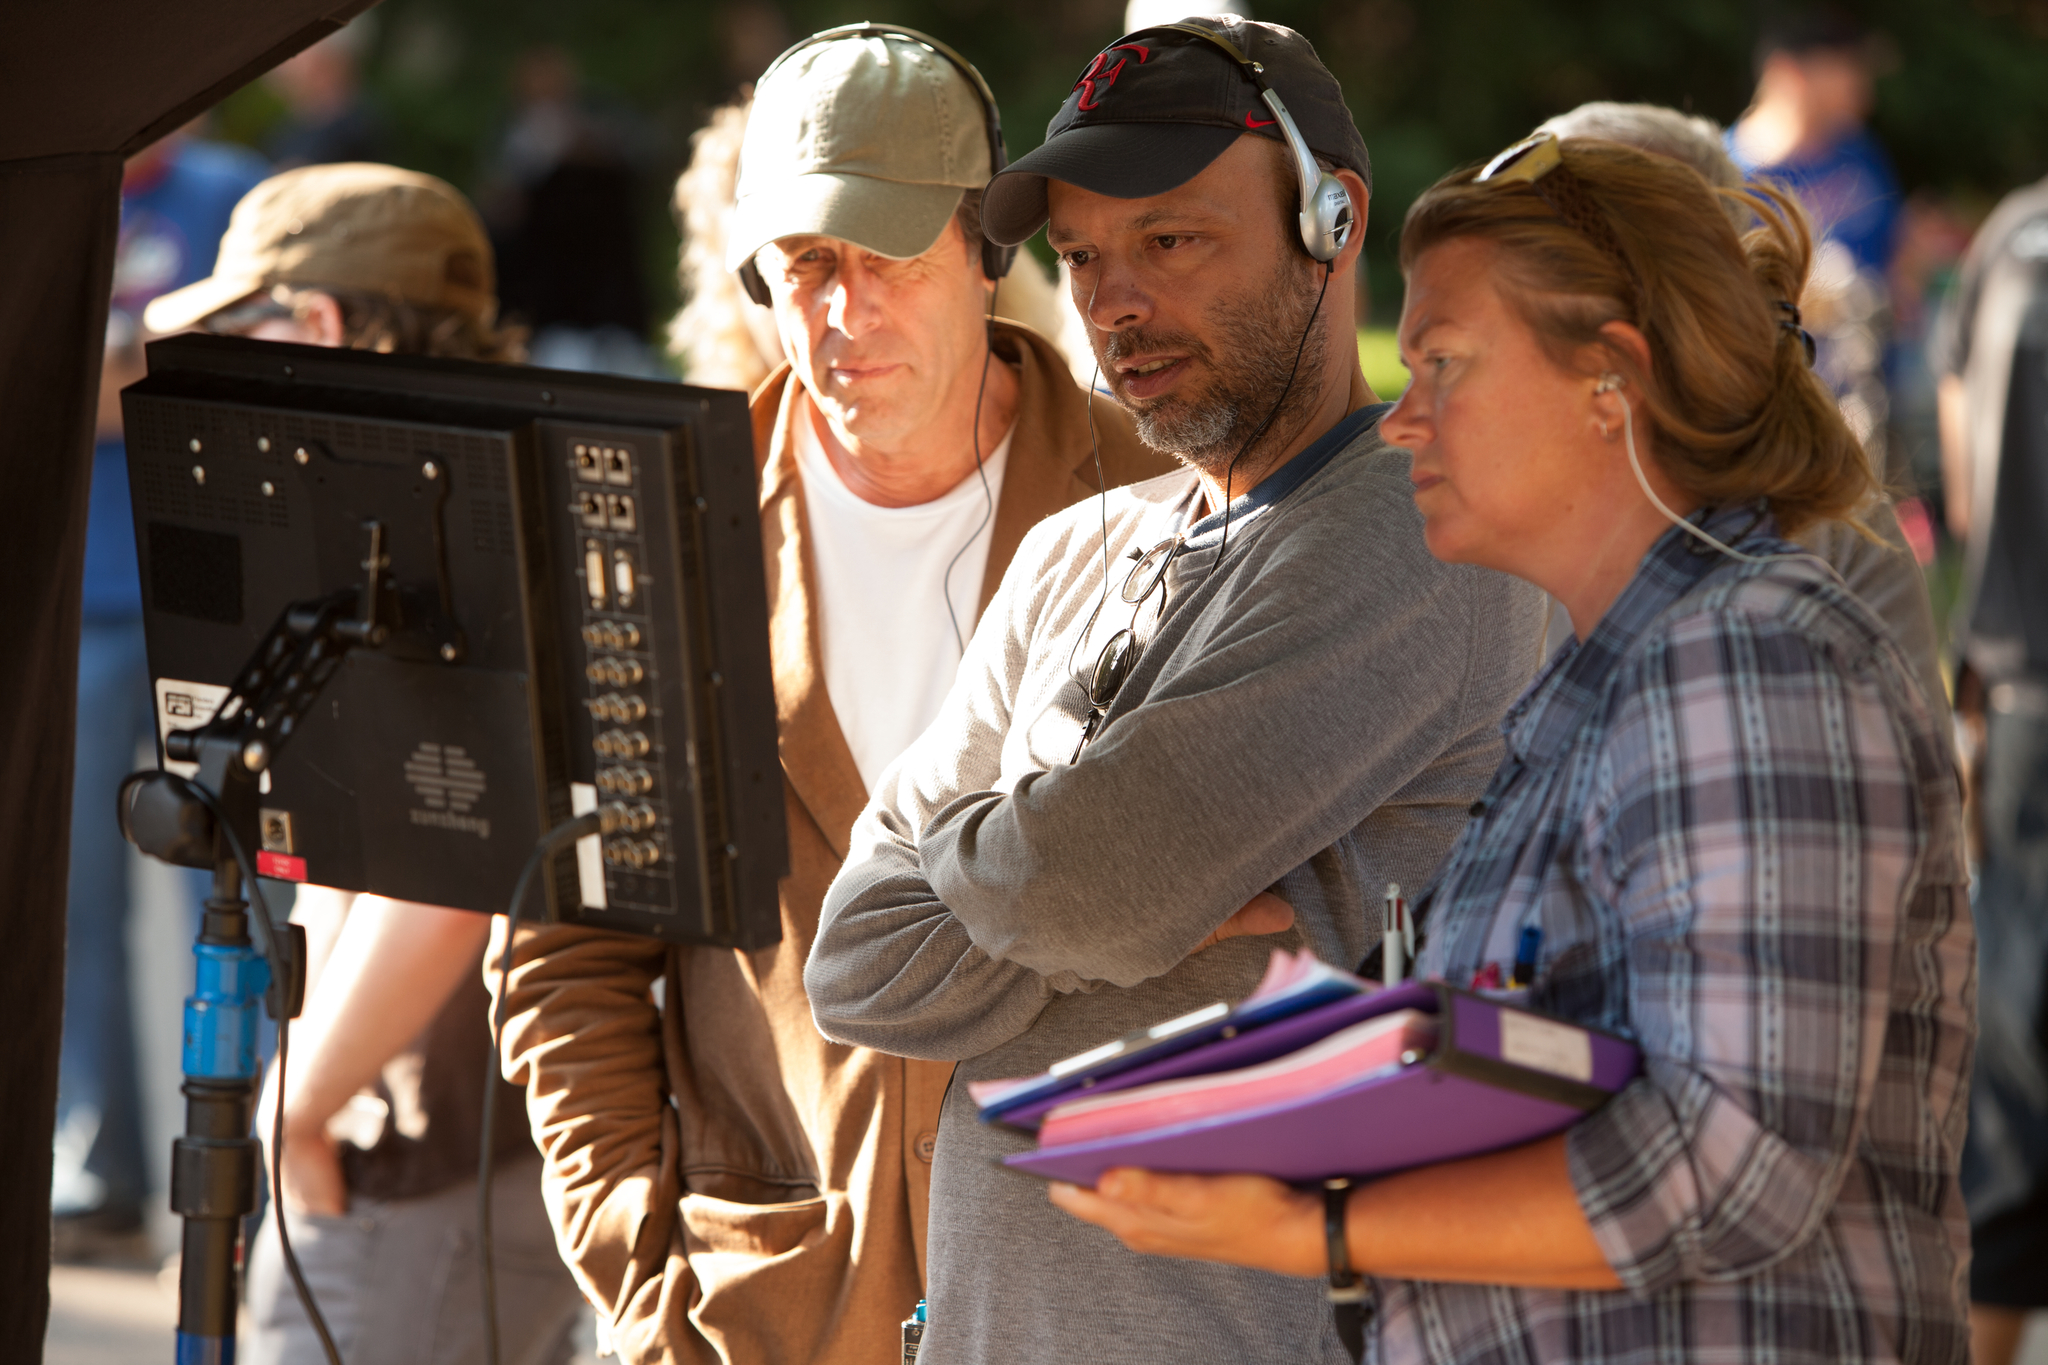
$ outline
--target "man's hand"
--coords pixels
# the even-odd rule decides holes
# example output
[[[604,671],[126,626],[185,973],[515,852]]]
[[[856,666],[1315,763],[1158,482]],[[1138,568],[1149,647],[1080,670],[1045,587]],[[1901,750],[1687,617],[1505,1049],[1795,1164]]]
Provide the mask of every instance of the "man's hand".
[[[1301,1276],[1317,1276],[1326,1270],[1321,1198],[1260,1175],[1172,1175],[1129,1169],[1106,1171],[1094,1191],[1059,1181],[1048,1187],[1051,1202],[1074,1216],[1107,1229],[1134,1252],[1219,1262]]]
[[[336,1142],[322,1129],[295,1129],[288,1122],[284,1138],[282,1172],[285,1200],[295,1211],[336,1217],[346,1214],[348,1207],[348,1193]]]
[[[1197,952],[1234,937],[1264,935],[1283,932],[1294,925],[1295,916],[1291,906],[1270,892],[1261,892],[1196,945]]]
[[[283,1123],[281,1171],[285,1202],[295,1211],[339,1217],[347,1212],[348,1194],[336,1143],[325,1131],[325,1122],[287,1111]],[[254,1131],[261,1143],[265,1166],[261,1173],[268,1189],[271,1163],[279,1161],[279,1149],[273,1146],[277,1089],[277,1069],[274,1059],[268,1067],[255,1110]]]

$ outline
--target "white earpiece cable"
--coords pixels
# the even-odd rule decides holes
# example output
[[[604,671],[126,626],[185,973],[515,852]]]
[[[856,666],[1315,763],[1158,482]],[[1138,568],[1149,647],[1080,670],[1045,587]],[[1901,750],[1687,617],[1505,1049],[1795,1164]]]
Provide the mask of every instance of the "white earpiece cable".
[[[1630,466],[1638,484],[1652,505],[1670,522],[1701,542],[1738,560],[1750,563],[1762,563],[1781,556],[1756,556],[1737,550],[1676,513],[1662,501],[1647,480],[1638,455],[1632,426],[1632,406],[1620,391],[1622,383],[1618,376],[1608,374],[1603,376],[1596,388],[1595,393],[1613,393],[1623,407],[1625,446]]]

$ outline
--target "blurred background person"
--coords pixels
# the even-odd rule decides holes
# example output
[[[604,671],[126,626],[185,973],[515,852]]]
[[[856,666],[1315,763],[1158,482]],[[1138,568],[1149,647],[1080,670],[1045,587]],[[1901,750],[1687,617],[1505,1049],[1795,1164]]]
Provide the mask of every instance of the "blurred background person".
[[[691,138],[692,158],[674,186],[673,209],[680,233],[679,282],[684,304],[669,323],[666,340],[688,383],[752,392],[784,359],[772,311],[753,302],[724,262],[735,200],[740,153],[752,100],[745,96],[716,110]]]
[[[1824,557],[1854,593],[1886,623],[1908,658],[1923,693],[1941,717],[1948,713],[1948,693],[1927,583],[1918,558],[1909,547],[1888,491],[1880,487],[1870,503],[1855,514],[1878,541],[1847,521],[1830,518],[1814,521],[1791,538]],[[1539,129],[1564,137],[1600,138],[1623,143],[1686,163],[1718,191],[1740,191],[1745,176],[1723,148],[1721,130],[1711,120],[1656,105],[1592,102],[1546,121]],[[1739,199],[1717,195],[1718,203],[1740,234],[1754,225],[1754,211]],[[1553,617],[1553,634],[1563,626]]]
[[[641,174],[638,130],[627,111],[598,103],[584,92],[575,58],[559,46],[543,43],[520,54],[513,71],[514,113],[499,146],[490,186],[482,200],[498,257],[500,302],[507,316],[531,328],[530,362],[547,367],[648,377],[667,377],[647,340],[651,314],[641,272],[641,242],[636,199]]]
[[[1969,756],[1978,862],[1974,905],[1980,942],[1979,1046],[1963,1172],[1974,1243],[1971,1284],[1974,1359],[1981,1365],[2006,1365],[2014,1356],[2028,1312],[2048,1306],[2048,980],[2048,180],[2009,196],[1988,219],[1967,257],[1958,291],[1937,335],[1948,524],[1965,546],[1966,582],[1955,633],[1963,664],[1957,697]]]
[[[1233,15],[1248,19],[1254,17],[1251,6],[1243,0],[1161,0],[1127,0],[1123,16],[1123,30],[1126,35],[1145,28],[1177,22],[1187,17],[1218,17]]]
[[[479,968],[486,916],[307,887],[293,915],[309,929],[307,1006],[294,1028],[280,1161],[294,1248],[342,1354],[362,1362],[412,1359],[429,1352],[438,1365],[483,1361],[476,1240],[476,1167],[490,1030]],[[158,332],[192,328],[263,340],[492,361],[517,361],[522,338],[497,324],[491,251],[481,223],[466,200],[440,180],[378,164],[346,163],[304,167],[263,181],[236,208],[212,275],[155,301],[145,319]],[[499,1104],[492,1221],[505,1365],[559,1365],[572,1357],[581,1296],[558,1256],[542,1204],[537,1156],[512,1091]],[[246,1357],[257,1365],[316,1365],[325,1358],[281,1263],[273,1208],[252,1246],[246,1295],[252,1320]],[[267,1145],[276,1093],[272,1071],[257,1128]]]
[[[273,69],[263,81],[284,103],[284,113],[264,139],[265,150],[280,170],[321,163],[385,161],[389,155],[390,131],[363,94],[361,65],[375,34],[375,17],[364,15]]]
[[[141,590],[119,399],[120,389],[143,375],[144,306],[208,272],[236,201],[266,173],[262,159],[245,149],[204,140],[187,129],[172,134],[130,159],[123,171],[121,222],[100,392],[85,557],[68,901],[65,998],[52,1189],[58,1255],[84,1259],[106,1252],[139,1252],[151,1162],[144,1152],[128,938],[133,895],[130,853],[115,823],[111,794],[144,753],[153,764],[154,713],[145,658]],[[175,876],[187,892],[194,926],[207,878],[197,872]]]
[[[1812,218],[1819,241],[1812,274],[1799,305],[1818,344],[1817,370],[1832,387],[1851,430],[1871,453],[1881,477],[1889,483],[1902,472],[1889,467],[1885,440],[1890,411],[1886,372],[1891,329],[1888,275],[1895,251],[1901,199],[1896,173],[1884,148],[1865,125],[1874,103],[1871,37],[1861,24],[1839,10],[1821,7],[1769,22],[1758,48],[1758,78],[1754,101],[1727,133],[1728,150],[1747,177],[1775,182],[1791,190]]]
[[[1945,532],[1945,501],[1939,428],[1937,335],[1946,304],[1956,287],[1963,258],[1984,213],[1970,197],[1923,185],[1909,194],[1902,204],[1890,274],[1892,335],[1888,373],[1890,397],[1889,462],[1899,495],[1895,506],[1902,532],[1936,588],[1952,592],[1956,542]]]

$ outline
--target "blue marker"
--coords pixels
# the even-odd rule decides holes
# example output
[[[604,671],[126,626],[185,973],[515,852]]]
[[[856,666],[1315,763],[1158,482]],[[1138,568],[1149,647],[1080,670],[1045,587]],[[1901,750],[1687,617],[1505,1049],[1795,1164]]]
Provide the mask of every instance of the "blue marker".
[[[1543,935],[1542,927],[1535,925],[1523,926],[1521,931],[1514,965],[1509,984],[1513,988],[1526,987],[1532,983]]]

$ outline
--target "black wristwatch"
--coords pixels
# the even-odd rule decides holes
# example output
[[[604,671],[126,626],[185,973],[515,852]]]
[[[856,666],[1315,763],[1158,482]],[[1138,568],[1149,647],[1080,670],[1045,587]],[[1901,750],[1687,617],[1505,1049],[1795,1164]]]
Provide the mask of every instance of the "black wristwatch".
[[[1354,1362],[1362,1362],[1364,1350],[1364,1327],[1370,1309],[1368,1287],[1364,1278],[1350,1266],[1346,1233],[1348,1202],[1353,1183],[1349,1178],[1339,1177],[1324,1181],[1325,1223],[1329,1272],[1326,1294],[1331,1305],[1337,1334]]]

